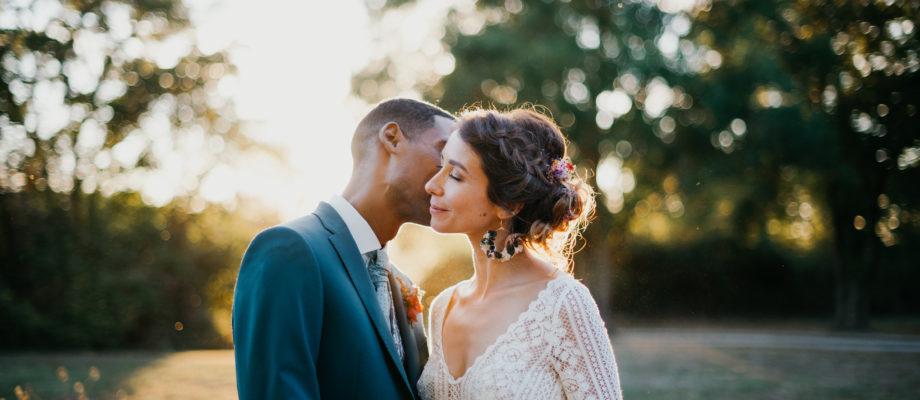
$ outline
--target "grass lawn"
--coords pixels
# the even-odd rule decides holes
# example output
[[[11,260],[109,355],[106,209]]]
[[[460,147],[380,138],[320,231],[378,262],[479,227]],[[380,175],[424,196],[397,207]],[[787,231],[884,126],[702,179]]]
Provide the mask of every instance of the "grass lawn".
[[[623,332],[613,338],[625,399],[920,399],[920,354],[888,351],[841,351],[724,346],[690,340],[662,340],[645,338],[643,332]],[[0,399],[18,399],[17,392],[35,399],[231,399],[236,397],[232,350],[218,351],[192,351],[168,353],[116,352],[96,353],[0,354]]]
[[[11,400],[20,398],[16,393],[22,393],[32,399],[196,399],[236,399],[233,352],[228,350],[212,351],[191,351],[168,353],[118,352],[92,353],[0,354],[0,398]]]
[[[721,348],[701,346],[664,346],[656,348],[632,346],[618,346],[614,341],[624,395],[626,399],[833,399],[920,399],[920,354],[818,351],[781,349]]]

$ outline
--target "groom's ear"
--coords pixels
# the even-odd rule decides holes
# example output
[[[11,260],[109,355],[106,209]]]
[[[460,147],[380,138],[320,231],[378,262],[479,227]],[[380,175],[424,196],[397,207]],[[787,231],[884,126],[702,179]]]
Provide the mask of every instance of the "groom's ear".
[[[383,125],[383,126],[378,133],[378,139],[383,145],[387,152],[392,154],[397,152],[398,147],[406,141],[406,138],[403,132],[397,123],[392,121]]]

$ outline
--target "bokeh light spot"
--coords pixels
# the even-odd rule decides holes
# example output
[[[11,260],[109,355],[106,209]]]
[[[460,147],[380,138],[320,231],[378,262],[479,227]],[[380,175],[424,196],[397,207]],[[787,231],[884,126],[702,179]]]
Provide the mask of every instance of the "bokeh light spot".
[[[866,227],[866,222],[865,218],[860,215],[857,215],[854,219],[853,225],[856,230],[862,230]]]
[[[747,131],[747,127],[745,122],[741,119],[736,119],[731,121],[730,127],[733,133],[737,136],[743,136]]]
[[[889,112],[889,108],[887,105],[883,104],[879,104],[877,107],[877,113],[879,117],[883,117],[887,116]]]
[[[67,369],[63,366],[59,366],[56,371],[57,377],[61,382],[66,382],[68,379],[68,374]]]
[[[94,381],[94,382],[99,380],[101,376],[99,369],[95,366],[91,366],[89,370],[89,380]]]

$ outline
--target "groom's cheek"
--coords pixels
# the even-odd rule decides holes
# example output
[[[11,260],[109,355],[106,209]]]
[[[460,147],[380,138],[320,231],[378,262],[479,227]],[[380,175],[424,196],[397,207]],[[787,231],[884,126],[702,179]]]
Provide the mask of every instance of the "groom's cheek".
[[[435,167],[432,171],[430,171],[426,178],[425,178],[423,183],[423,187],[424,189],[424,185],[428,182],[439,172],[439,168]]]

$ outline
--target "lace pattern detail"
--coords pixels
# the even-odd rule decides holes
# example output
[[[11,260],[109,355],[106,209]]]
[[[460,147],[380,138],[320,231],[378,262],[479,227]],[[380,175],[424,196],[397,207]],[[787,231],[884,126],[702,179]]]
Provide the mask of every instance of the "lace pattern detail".
[[[607,332],[596,305],[587,288],[569,275],[561,274],[556,279],[551,280],[524,312],[473,363],[461,377],[452,377],[446,364],[441,346],[441,328],[446,308],[456,285],[442,292],[433,300],[429,320],[430,358],[423,371],[418,383],[421,399],[435,399],[621,399],[617,366]]]

